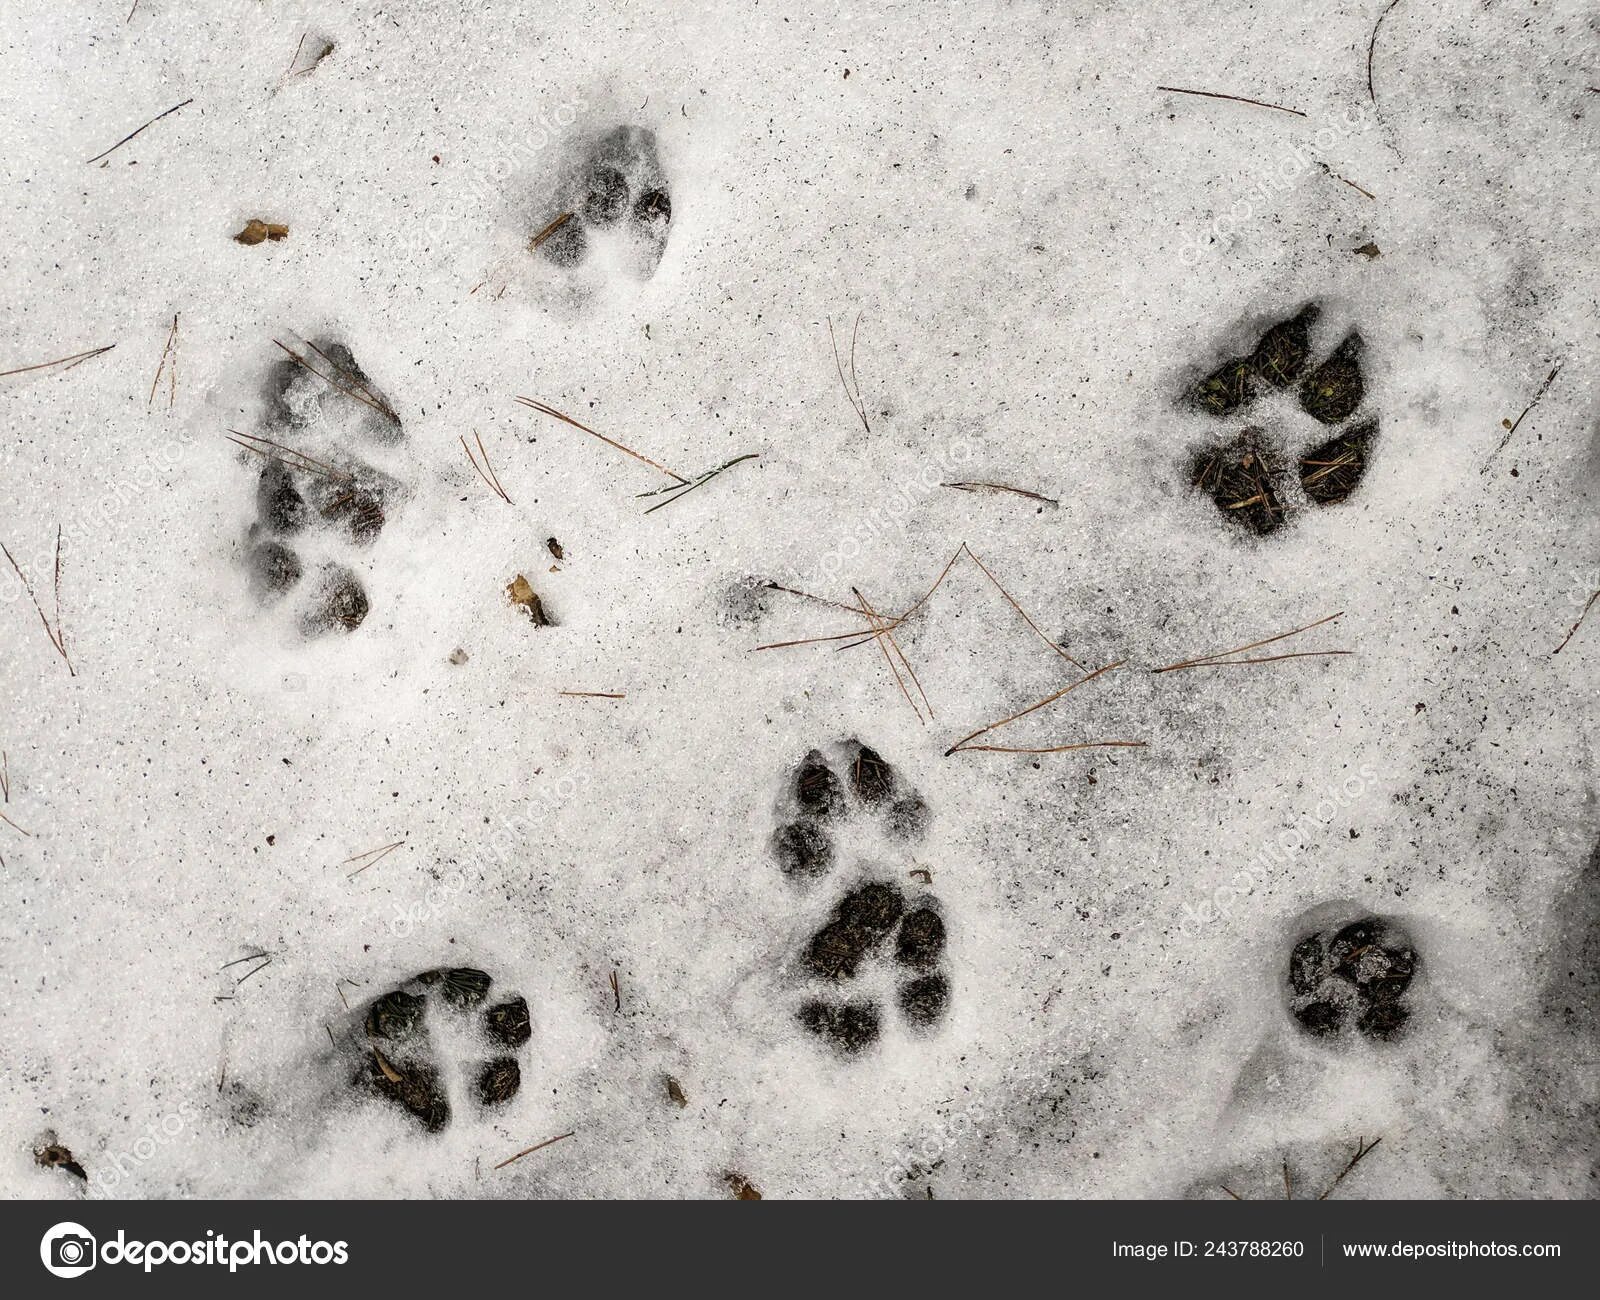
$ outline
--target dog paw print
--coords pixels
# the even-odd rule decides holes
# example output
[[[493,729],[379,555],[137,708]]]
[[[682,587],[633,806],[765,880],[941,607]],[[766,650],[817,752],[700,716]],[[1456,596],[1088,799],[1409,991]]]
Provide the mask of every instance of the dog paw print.
[[[647,128],[621,124],[592,144],[556,199],[560,216],[538,236],[537,249],[548,261],[562,268],[574,268],[607,247],[638,280],[651,278],[665,250],[673,214],[670,187],[660,161],[655,133]]]
[[[484,1112],[509,1102],[520,1089],[522,1071],[516,1054],[532,1037],[528,1004],[521,995],[491,1001],[492,977],[474,968],[443,968],[425,971],[370,1002],[362,1009],[353,1050],[359,1058],[350,1082],[360,1091],[380,1097],[407,1112],[428,1132],[443,1131],[462,1102]]]
[[[843,893],[804,946],[797,973],[806,990],[796,1015],[802,1026],[846,1055],[859,1054],[882,1036],[887,1001],[913,1031],[930,1029],[943,1018],[951,998],[950,982],[942,967],[947,932],[941,905],[928,889],[910,889],[913,878],[931,879],[925,869],[910,871],[904,888],[881,869],[850,868],[862,879]],[[818,749],[809,752],[787,780],[772,848],[781,870],[798,883],[815,883],[834,871],[844,848],[892,851],[924,835],[931,816],[919,793],[905,785],[894,768],[872,749],[851,740],[834,761]]]
[[[1388,1041],[1398,1037],[1412,1016],[1408,995],[1420,961],[1408,935],[1395,923],[1370,915],[1337,928],[1310,933],[1296,944],[1290,956],[1288,978],[1290,1012],[1303,1031],[1318,1039],[1339,1039],[1353,1031],[1371,1040]]]
[[[1212,498],[1224,517],[1255,533],[1264,535],[1282,526],[1304,505],[1322,507],[1346,501],[1360,486],[1377,438],[1378,418],[1362,411],[1366,390],[1362,359],[1365,344],[1360,332],[1352,328],[1324,359],[1313,364],[1312,336],[1321,308],[1311,303],[1295,315],[1271,325],[1248,355],[1233,357],[1200,380],[1191,392],[1192,401],[1201,411],[1220,420],[1266,413],[1259,408],[1293,403],[1290,421],[1310,419],[1313,432],[1287,439],[1265,420],[1250,423],[1226,442],[1196,452],[1190,466],[1192,485]],[[1291,445],[1303,447],[1296,459],[1287,448]]]
[[[404,490],[399,479],[370,462],[404,440],[399,417],[344,344],[324,339],[292,349],[273,366],[268,379],[265,428],[259,432],[235,433],[234,441],[263,460],[255,489],[255,519],[248,532],[246,559],[251,591],[263,605],[289,605],[302,632],[309,636],[358,628],[370,612],[370,599],[359,573],[361,552],[375,541]]]

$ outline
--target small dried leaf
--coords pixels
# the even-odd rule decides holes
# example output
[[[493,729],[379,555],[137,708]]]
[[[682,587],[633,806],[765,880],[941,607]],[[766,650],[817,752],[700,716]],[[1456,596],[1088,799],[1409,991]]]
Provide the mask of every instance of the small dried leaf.
[[[506,589],[508,597],[512,604],[524,609],[531,621],[537,626],[551,626],[552,624],[543,607],[542,602],[524,575],[519,573]]]
[[[666,1091],[670,1100],[681,1108],[687,1107],[688,1102],[687,1097],[679,1081],[671,1075],[666,1075],[665,1080]]]
[[[741,1174],[733,1171],[729,1171],[724,1174],[724,1179],[732,1192],[735,1199],[743,1201],[758,1201],[763,1199],[761,1192]]]
[[[546,546],[552,556],[559,561],[564,559],[564,549],[555,537],[551,537],[547,539]]]
[[[374,1046],[371,1050],[382,1073],[390,1083],[397,1084],[403,1082],[403,1077],[386,1059],[380,1051]]]
[[[268,240],[275,242],[280,241],[287,237],[290,228],[285,224],[265,222],[256,218],[249,219],[244,228],[233,237],[235,241],[247,246],[253,246]]]
[[[39,1166],[47,1168],[59,1168],[87,1182],[87,1175],[84,1169],[74,1158],[70,1150],[63,1146],[52,1142],[37,1149],[34,1154],[35,1160]]]
[[[1371,260],[1378,258],[1381,254],[1379,247],[1374,243],[1370,242],[1351,251],[1356,254],[1360,254]]]

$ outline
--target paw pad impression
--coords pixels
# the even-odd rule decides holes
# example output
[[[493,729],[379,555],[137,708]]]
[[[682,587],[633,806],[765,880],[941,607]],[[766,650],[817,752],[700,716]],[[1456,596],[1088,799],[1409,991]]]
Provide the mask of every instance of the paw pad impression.
[[[1314,303],[1269,327],[1248,355],[1233,357],[1202,378],[1190,392],[1194,406],[1219,420],[1245,414],[1272,391],[1293,392],[1299,413],[1310,418],[1316,433],[1296,441],[1306,444],[1296,460],[1300,495],[1312,506],[1327,506],[1347,500],[1360,486],[1378,434],[1378,417],[1361,414],[1367,388],[1361,359],[1365,345],[1360,332],[1352,328],[1327,356],[1313,365],[1312,332],[1322,310]],[[1196,452],[1189,467],[1191,484],[1211,497],[1225,517],[1259,535],[1281,527],[1297,507],[1284,439],[1263,424],[1251,423],[1223,443]]]
[[[475,968],[441,968],[422,972],[401,986],[375,998],[363,1009],[360,1026],[362,1059],[351,1082],[404,1109],[430,1133],[447,1128],[452,1115],[448,1074],[458,1075],[474,1103],[487,1109],[508,1102],[520,1089],[521,1068],[515,1053],[533,1036],[528,1004],[520,995],[490,1003],[492,977]],[[447,1023],[454,1036],[469,1043],[468,1060],[450,1062],[441,1040]]]

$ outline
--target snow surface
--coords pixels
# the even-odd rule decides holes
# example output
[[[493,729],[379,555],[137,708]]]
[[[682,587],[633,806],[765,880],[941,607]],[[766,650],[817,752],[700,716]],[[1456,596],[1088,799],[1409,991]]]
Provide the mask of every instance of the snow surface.
[[[178,3],[9,5],[0,23],[1,370],[116,343],[80,366],[0,378],[0,533],[50,613],[55,529],[64,529],[61,606],[71,677],[9,567],[0,571],[0,737],[10,784],[0,836],[0,1186],[7,1196],[728,1196],[731,1170],[770,1196],[1276,1196],[1284,1157],[1309,1187],[1337,1172],[1360,1137],[1382,1139],[1337,1196],[1594,1195],[1597,1113],[1596,619],[1551,655],[1600,581],[1596,557],[1596,13],[1582,1],[1400,3],[1382,20],[1368,94],[1368,42],[1384,4],[786,4]],[[786,777],[808,750],[853,735],[882,752],[934,813],[915,846],[848,831],[840,869],[928,870],[950,934],[951,1008],[940,1026],[841,1059],[797,1026],[793,958],[840,892],[784,879],[768,848]],[[274,340],[340,338],[401,416],[405,438],[368,456],[407,488],[371,547],[344,549],[373,605],[358,631],[314,638],[252,595],[242,567],[259,465],[223,435],[262,427]],[[1217,425],[1179,402],[1186,385],[1305,301],[1321,301],[1317,355],[1359,324],[1381,436],[1360,491],[1263,539],[1230,527],[1187,483],[1188,455]],[[435,1135],[347,1087],[329,1040],[363,1000],[438,964],[481,966],[533,1008],[518,1097]],[[1421,955],[1412,1026],[1398,1042],[1334,1047],[1307,1039],[1287,1015],[1283,971],[1310,910],[1329,903],[1403,923]],[[593,142],[621,123],[654,129],[674,208],[666,252],[650,277],[620,242],[568,272],[526,249]],[[860,618],[760,586],[763,581],[904,610],[964,541],[1076,660],[1131,663],[988,739],[1032,747],[1121,736],[1148,746],[1031,756],[943,751],[1076,677],[965,560],[899,637],[935,712],[919,723],[875,646],[752,647],[862,627]],[[685,473],[760,452],[662,512],[641,513],[660,474],[514,400],[528,394]],[[1344,610],[1284,649],[1353,648],[1355,655],[1153,675],[1148,668],[1265,637]],[[836,374],[827,321],[847,346],[855,320],[865,431]],[[457,441],[477,431],[514,505],[484,488]],[[557,623],[535,628],[502,594],[520,571]],[[90,1183],[33,1161],[48,1130],[75,1153]],[[251,217],[289,224],[286,240],[246,248],[230,238]],[[938,487],[949,480],[1003,481],[1060,504]],[[176,391],[149,391],[177,313]],[[1161,85],[1240,94],[1306,114],[1156,90]],[[1494,449],[1557,362],[1564,367],[1501,453]],[[156,113],[193,98],[103,160],[85,163]],[[404,845],[358,875],[345,859],[399,839]],[[289,76],[291,54],[330,41],[314,71]],[[566,1131],[575,1136],[497,1171],[501,1159]]]

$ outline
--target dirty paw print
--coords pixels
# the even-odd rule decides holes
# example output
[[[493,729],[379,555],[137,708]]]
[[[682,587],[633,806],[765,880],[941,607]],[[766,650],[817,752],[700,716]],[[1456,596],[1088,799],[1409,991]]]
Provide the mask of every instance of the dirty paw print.
[[[1277,530],[1306,504],[1319,507],[1345,502],[1358,489],[1377,439],[1378,417],[1362,412],[1366,389],[1362,360],[1365,343],[1360,333],[1352,328],[1320,362],[1313,364],[1312,334],[1321,309],[1315,303],[1268,328],[1248,355],[1232,357],[1199,381],[1190,392],[1193,405],[1219,420],[1250,416],[1273,403],[1274,393],[1294,397],[1285,424],[1311,419],[1310,431],[1291,435],[1280,432],[1271,418],[1248,424],[1227,442],[1197,451],[1189,464],[1191,485],[1210,496],[1225,518],[1259,535]],[[1287,471],[1294,446],[1301,447],[1294,476]]]
[[[1388,1041],[1400,1036],[1412,1015],[1409,993],[1418,965],[1418,955],[1407,933],[1393,921],[1370,916],[1343,925],[1336,932],[1319,931],[1301,938],[1291,953],[1288,978],[1291,1013],[1305,1034],[1322,1039],[1339,1039],[1352,1030],[1369,1039]]]
[[[924,868],[907,871],[905,889],[881,869],[853,867],[859,883],[844,892],[804,946],[796,975],[807,990],[797,1010],[798,1023],[845,1055],[856,1055],[877,1041],[884,1028],[883,1004],[891,999],[904,1023],[914,1031],[930,1029],[943,1018],[950,999],[950,982],[942,968],[947,932],[939,901],[923,887],[908,893],[913,883],[929,884],[931,876]],[[820,749],[809,752],[787,781],[772,849],[782,871],[797,883],[812,883],[834,872],[840,848],[894,850],[924,835],[931,815],[917,791],[906,788],[894,769],[874,750],[851,740],[833,762]]]
[[[490,1004],[491,975],[471,967],[428,970],[368,1003],[352,1031],[351,1053],[357,1058],[350,1081],[358,1091],[380,1097],[408,1113],[429,1133],[444,1130],[462,1101],[482,1112],[508,1102],[520,1089],[521,1068],[515,1052],[532,1038],[528,1003],[519,995]]]
[[[665,250],[673,214],[669,185],[659,159],[655,133],[648,128],[620,125],[599,139],[587,152],[556,200],[561,214],[535,238],[537,249],[550,263],[572,269],[605,250],[633,276],[642,280],[651,278]]]
[[[310,636],[358,628],[371,610],[367,589],[358,573],[359,553],[374,542],[386,524],[391,509],[405,494],[401,481],[371,462],[404,440],[399,416],[344,344],[327,339],[282,347],[285,354],[271,369],[267,385],[265,427],[259,432],[234,432],[233,441],[253,453],[261,466],[255,492],[255,519],[247,532],[246,563],[252,592],[263,606],[289,606],[301,633]]]

